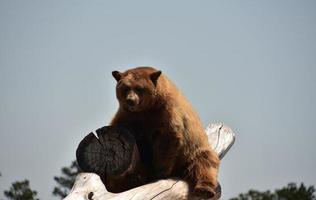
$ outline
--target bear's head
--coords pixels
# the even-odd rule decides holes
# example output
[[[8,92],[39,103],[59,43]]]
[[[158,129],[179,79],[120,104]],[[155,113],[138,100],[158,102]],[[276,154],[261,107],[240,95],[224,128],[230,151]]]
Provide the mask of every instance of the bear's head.
[[[156,90],[158,80],[162,72],[151,67],[139,67],[137,68],[130,69],[124,72],[114,71],[112,73],[113,77],[117,80],[116,91],[116,95],[121,107],[122,108],[127,111],[134,112],[139,112],[143,111],[148,110],[155,104]]]

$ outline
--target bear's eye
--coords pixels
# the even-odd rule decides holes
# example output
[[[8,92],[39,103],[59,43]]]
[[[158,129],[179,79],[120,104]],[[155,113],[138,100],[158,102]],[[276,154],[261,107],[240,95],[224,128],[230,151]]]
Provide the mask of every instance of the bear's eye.
[[[143,93],[143,88],[139,87],[136,87],[135,89],[136,93],[141,94]]]
[[[126,85],[121,85],[120,88],[121,91],[125,94],[131,89]]]

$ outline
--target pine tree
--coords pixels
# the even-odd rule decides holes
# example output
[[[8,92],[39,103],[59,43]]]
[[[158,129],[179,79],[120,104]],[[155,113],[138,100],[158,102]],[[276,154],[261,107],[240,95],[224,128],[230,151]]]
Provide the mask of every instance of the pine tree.
[[[37,196],[37,192],[31,189],[30,186],[28,179],[23,181],[17,181],[13,183],[9,190],[5,191],[4,190],[4,194],[8,199],[15,200],[40,200],[35,196]]]
[[[57,196],[61,198],[62,199],[67,196],[67,195],[70,191],[75,181],[76,176],[80,171],[79,167],[76,161],[73,161],[70,166],[71,167],[64,167],[61,169],[62,173],[62,175],[58,177],[56,176],[55,175],[54,179],[57,183],[57,186],[55,187],[54,188],[53,192],[52,192],[54,196]]]
[[[299,187],[294,183],[289,183],[289,184],[281,189],[277,189],[272,194],[269,190],[262,192],[254,190],[250,190],[246,193],[239,194],[239,196],[234,198],[229,199],[232,200],[316,200],[316,199],[314,194],[315,190],[314,186],[312,186],[306,187],[302,182]]]

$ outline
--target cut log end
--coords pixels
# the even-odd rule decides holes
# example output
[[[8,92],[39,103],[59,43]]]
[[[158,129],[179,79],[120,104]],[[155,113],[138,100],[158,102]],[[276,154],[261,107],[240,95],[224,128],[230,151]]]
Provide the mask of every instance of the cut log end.
[[[101,178],[105,178],[116,177],[133,168],[132,164],[136,162],[132,159],[136,159],[135,154],[137,154],[137,148],[136,143],[132,135],[125,129],[116,127],[106,126],[95,131],[97,132],[98,139],[93,133],[89,133],[80,143],[77,149],[76,154],[78,164],[81,169],[86,172],[90,172],[98,174]]]

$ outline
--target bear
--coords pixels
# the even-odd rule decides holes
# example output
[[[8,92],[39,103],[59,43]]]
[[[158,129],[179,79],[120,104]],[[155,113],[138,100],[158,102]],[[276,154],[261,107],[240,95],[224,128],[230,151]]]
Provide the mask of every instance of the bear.
[[[144,167],[142,171],[146,171],[146,181],[149,181],[171,177],[180,177],[187,181],[193,190],[193,194],[200,197],[207,198],[212,198],[215,194],[215,190],[218,185],[217,176],[220,161],[214,150],[209,146],[208,139],[198,115],[193,108],[180,91],[161,71],[151,67],[135,67],[124,72],[114,71],[111,73],[116,80],[116,96],[119,103],[119,107],[110,124],[110,125],[123,127],[129,130],[135,138]]]

